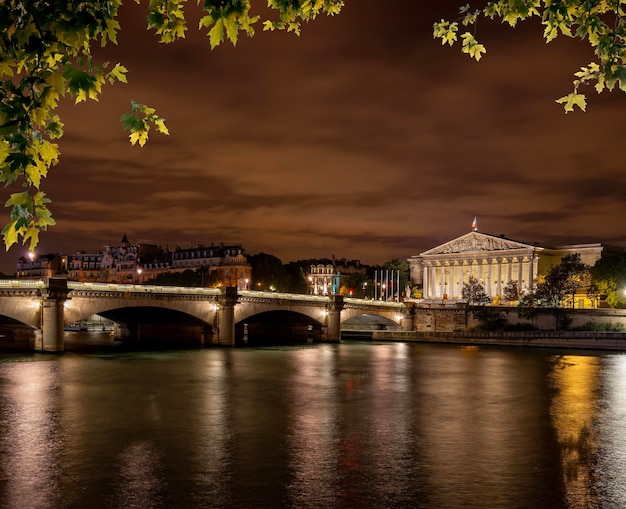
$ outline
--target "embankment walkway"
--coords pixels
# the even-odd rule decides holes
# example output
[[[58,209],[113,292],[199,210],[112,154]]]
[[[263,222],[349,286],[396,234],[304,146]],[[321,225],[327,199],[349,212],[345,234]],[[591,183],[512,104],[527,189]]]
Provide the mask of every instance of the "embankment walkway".
[[[572,331],[526,331],[504,332],[435,332],[373,331],[372,340],[379,341],[400,341],[483,346],[505,346],[528,347],[603,350],[626,351],[626,333],[620,332]]]

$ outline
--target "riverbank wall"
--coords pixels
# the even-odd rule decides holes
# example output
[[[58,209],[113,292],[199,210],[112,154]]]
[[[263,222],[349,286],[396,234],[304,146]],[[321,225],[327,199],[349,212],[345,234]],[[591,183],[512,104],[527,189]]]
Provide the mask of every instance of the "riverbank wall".
[[[372,341],[399,341],[464,345],[487,346],[502,346],[573,349],[619,351],[626,351],[626,333],[618,332],[572,331],[526,331],[504,332],[429,332],[407,331],[372,331]]]

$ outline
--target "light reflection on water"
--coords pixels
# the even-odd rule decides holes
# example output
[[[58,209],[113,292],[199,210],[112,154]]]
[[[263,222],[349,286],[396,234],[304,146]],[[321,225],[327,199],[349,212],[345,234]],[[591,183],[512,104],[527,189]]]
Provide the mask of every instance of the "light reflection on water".
[[[0,508],[238,508],[242,507],[361,508],[621,508],[626,506],[626,355],[558,355],[542,350],[469,349],[399,343],[385,344],[350,343],[338,345],[184,351],[13,356],[0,363]]]
[[[626,508],[626,428],[624,424],[626,420],[626,357],[622,355],[600,357],[580,355],[553,356],[554,369],[551,374],[551,381],[556,391],[551,403],[551,414],[561,452],[562,471],[568,507],[574,509]]]

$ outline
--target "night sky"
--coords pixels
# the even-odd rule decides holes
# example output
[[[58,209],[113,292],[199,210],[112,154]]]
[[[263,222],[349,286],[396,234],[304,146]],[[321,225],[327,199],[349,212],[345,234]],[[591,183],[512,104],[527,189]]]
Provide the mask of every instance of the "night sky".
[[[129,67],[128,83],[104,88],[100,102],[64,103],[60,112],[65,125],[61,160],[44,183],[57,225],[42,235],[38,253],[102,250],[105,244],[117,245],[125,232],[132,243],[154,243],[171,248],[223,242],[241,244],[249,253],[268,252],[286,261],[316,257],[347,257],[371,264],[414,255],[470,231],[474,216],[478,216],[478,230],[545,246],[591,242],[626,246],[626,174],[623,161],[625,94],[616,92],[599,95],[588,89],[588,113],[566,113],[554,100],[570,92],[573,73],[593,59],[590,47],[576,40],[557,40],[546,46],[538,20],[514,30],[495,22],[479,24],[477,38],[487,45],[487,53],[479,63],[432,38],[432,23],[442,18],[453,19],[460,2],[430,2],[426,8],[404,0],[348,0],[340,16],[324,17],[303,27],[302,35],[263,32],[259,22],[255,38],[242,37],[235,49],[227,42],[211,52],[207,36],[196,30],[195,1],[187,6],[190,28],[186,40],[167,46],[158,43],[154,34],[145,30],[145,8],[128,1],[123,10],[119,46],[106,49],[106,58]],[[170,137],[152,131],[146,148],[131,147],[118,119],[130,106],[131,98],[154,107],[167,121]],[[18,245],[1,257],[1,270],[12,273],[26,248]]]

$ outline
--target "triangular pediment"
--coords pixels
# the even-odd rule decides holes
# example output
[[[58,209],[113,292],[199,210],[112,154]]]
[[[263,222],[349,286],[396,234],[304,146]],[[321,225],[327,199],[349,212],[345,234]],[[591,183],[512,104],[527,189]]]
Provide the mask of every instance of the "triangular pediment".
[[[451,254],[472,253],[528,249],[542,249],[532,245],[514,241],[504,238],[473,231],[469,233],[422,253],[421,256]]]

